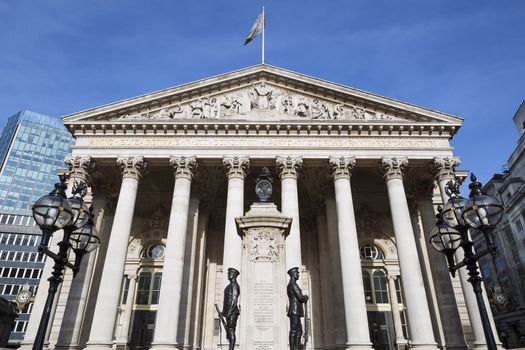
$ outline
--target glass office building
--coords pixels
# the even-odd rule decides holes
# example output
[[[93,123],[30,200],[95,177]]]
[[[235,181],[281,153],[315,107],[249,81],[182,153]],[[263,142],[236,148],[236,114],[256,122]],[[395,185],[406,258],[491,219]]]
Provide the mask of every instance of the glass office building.
[[[25,287],[36,293],[44,264],[44,257],[37,255],[37,249],[40,239],[40,230],[32,218],[31,206],[40,197],[50,192],[57,181],[57,170],[65,167],[64,158],[70,153],[74,140],[62,123],[61,119],[27,111],[20,111],[8,119],[0,137],[0,296],[8,300],[14,300],[18,291]],[[14,346],[23,339],[32,306],[30,302],[19,314],[16,320],[14,330],[11,334],[9,343]]]
[[[56,170],[64,167],[64,157],[70,153],[74,140],[62,123],[61,119],[27,111],[21,111],[9,118],[0,138],[0,211],[11,210],[30,210],[32,204],[40,197],[51,190],[53,185],[57,181]]]

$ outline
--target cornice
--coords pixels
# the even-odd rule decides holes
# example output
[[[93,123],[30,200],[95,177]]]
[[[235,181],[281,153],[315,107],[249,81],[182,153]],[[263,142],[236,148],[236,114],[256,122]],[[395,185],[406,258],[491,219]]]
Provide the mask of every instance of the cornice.
[[[256,121],[236,120],[227,121],[221,120],[193,120],[144,121],[81,121],[65,124],[73,136],[77,137],[97,135],[117,136],[128,135],[239,135],[322,135],[357,136],[361,135],[394,136],[446,137],[451,138],[455,135],[460,125],[454,125],[438,123],[416,123],[365,121],[367,122],[349,121],[345,122],[330,120],[312,120],[266,121],[260,120]]]

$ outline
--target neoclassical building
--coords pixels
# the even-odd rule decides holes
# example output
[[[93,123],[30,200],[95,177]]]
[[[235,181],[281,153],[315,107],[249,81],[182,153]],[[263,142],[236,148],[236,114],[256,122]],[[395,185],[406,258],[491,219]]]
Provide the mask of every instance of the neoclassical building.
[[[47,337],[50,349],[219,349],[226,346],[215,305],[221,305],[226,270],[232,266],[240,271],[241,312],[237,329],[239,350],[286,349],[288,326],[286,315],[286,269],[300,267],[302,291],[308,295],[309,349],[391,349],[413,347],[419,349],[450,349],[485,348],[485,342],[474,295],[464,270],[451,280],[444,258],[426,243],[435,222],[435,206],[448,198],[443,186],[456,175],[455,168],[459,163],[449,142],[461,126],[460,118],[267,65],[260,65],[99,107],[63,117],[64,123],[76,139],[72,157],[68,158],[70,182],[87,181],[102,242],[98,251],[86,258],[76,279],[67,272]],[[266,205],[266,224],[258,224],[255,237],[243,229],[261,207],[255,192],[255,180],[265,166],[273,175],[273,194]],[[31,318],[22,348],[30,348],[38,323],[38,317]],[[33,316],[42,311],[46,287],[44,278],[33,309]],[[47,264],[43,276],[50,274]]]

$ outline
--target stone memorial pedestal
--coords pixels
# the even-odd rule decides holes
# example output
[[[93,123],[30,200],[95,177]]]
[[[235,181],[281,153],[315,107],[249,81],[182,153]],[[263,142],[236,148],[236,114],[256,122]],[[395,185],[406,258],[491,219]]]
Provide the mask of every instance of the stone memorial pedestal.
[[[282,215],[273,203],[254,203],[244,217],[236,218],[238,233],[243,239],[240,306],[241,304],[239,342],[240,350],[288,350],[288,320],[286,314],[287,297],[286,292],[287,275],[286,270],[285,239],[289,232],[292,219]]]

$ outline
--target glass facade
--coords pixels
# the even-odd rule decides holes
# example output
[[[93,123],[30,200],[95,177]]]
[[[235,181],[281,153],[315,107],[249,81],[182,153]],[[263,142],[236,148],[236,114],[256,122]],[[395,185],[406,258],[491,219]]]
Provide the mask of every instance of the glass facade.
[[[65,167],[63,160],[65,156],[71,152],[74,140],[62,123],[61,119],[27,111],[21,111],[9,118],[0,137],[0,157],[1,161],[0,176],[0,211],[13,210],[30,210],[31,206],[36,200],[50,191],[57,180],[56,173],[57,169]]]

